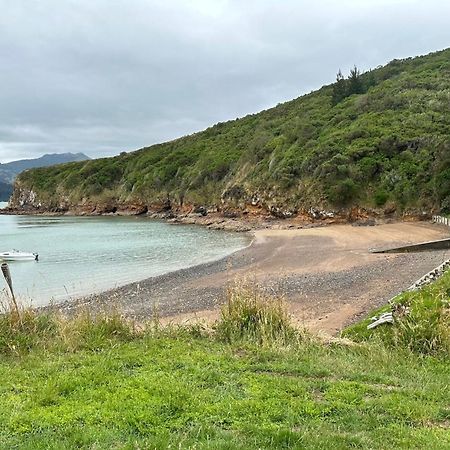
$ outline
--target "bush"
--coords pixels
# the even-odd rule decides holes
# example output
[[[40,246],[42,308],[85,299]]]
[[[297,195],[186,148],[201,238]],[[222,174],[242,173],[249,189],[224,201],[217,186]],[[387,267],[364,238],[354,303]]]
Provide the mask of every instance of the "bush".
[[[374,199],[376,206],[384,206],[387,201],[389,197],[389,195],[387,191],[383,189],[378,189],[375,194],[374,197]]]
[[[282,298],[273,298],[254,286],[244,283],[239,283],[228,290],[226,302],[221,309],[220,317],[214,328],[218,338],[227,342],[246,341],[263,345],[271,345],[275,343],[286,345],[294,341],[297,334],[292,325]]]
[[[355,182],[352,179],[348,178],[341,181],[329,188],[328,197],[331,203],[335,205],[345,205],[354,200],[358,191],[358,188]]]

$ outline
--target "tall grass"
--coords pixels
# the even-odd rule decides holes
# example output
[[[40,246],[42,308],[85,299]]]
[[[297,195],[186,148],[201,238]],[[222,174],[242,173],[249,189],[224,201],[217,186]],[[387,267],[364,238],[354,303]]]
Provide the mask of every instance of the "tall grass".
[[[11,303],[10,297],[0,297],[0,354],[18,356],[23,355],[34,349],[50,351],[75,352],[79,350],[101,351],[103,349],[144,336],[165,337],[173,337],[190,336],[194,338],[210,336],[211,331],[206,329],[203,324],[183,325],[177,325],[169,324],[162,327],[156,309],[150,319],[139,324],[121,314],[118,308],[112,307],[102,311],[94,311],[87,308],[81,308],[69,317],[64,316],[56,310],[48,311],[41,311]]]
[[[212,337],[227,343],[247,342],[263,346],[292,346],[312,336],[293,327],[283,298],[269,295],[255,284],[242,281],[227,289],[226,301],[221,309],[219,318],[211,330],[201,325],[160,327],[157,317],[138,326],[115,310],[93,313],[86,309],[67,319],[56,312],[44,313],[11,304],[3,304],[3,311],[0,315],[0,354],[21,355],[35,348],[47,350],[56,349],[69,352],[85,349],[94,351],[123,342],[129,341],[143,335],[172,336]],[[395,323],[367,331],[368,319],[345,330],[342,334],[356,341],[371,340],[376,345],[383,343],[388,346],[411,351],[418,354],[450,355],[450,270],[441,279],[417,292],[404,293],[396,299]]]
[[[408,308],[409,313],[397,316],[392,334],[392,338],[395,345],[405,347],[417,353],[428,354],[445,354],[450,355],[450,289],[442,289],[446,283],[424,289],[419,292],[409,293],[402,295],[399,299],[396,310],[400,309],[399,306]],[[450,283],[450,272],[447,276]]]
[[[298,333],[292,325],[283,298],[270,296],[253,284],[242,281],[227,289],[226,303],[222,306],[219,319],[216,323],[214,328],[218,338],[226,342],[247,341],[264,345],[271,345],[275,343],[284,345],[289,344],[297,339]]]
[[[21,355],[35,348],[50,350],[57,348],[64,351],[75,351],[81,349],[97,350],[118,341],[128,341],[138,334],[134,323],[126,319],[116,310],[93,314],[87,310],[80,310],[74,317],[66,318],[55,312],[39,312],[30,308],[26,308],[12,304],[7,301],[3,301],[0,316],[0,354]]]
[[[37,315],[29,309],[22,312],[20,321],[14,311],[3,313],[0,317],[0,353],[7,354],[21,354],[29,350],[34,347],[46,346],[48,342],[52,342],[55,336],[57,325],[53,317],[46,315]]]
[[[394,323],[380,326],[372,330],[366,330],[371,320],[367,319],[344,330],[343,335],[358,341],[364,340],[381,341],[390,347],[394,347],[406,349],[418,354],[426,354],[450,356],[450,271],[447,271],[439,280],[414,292],[404,292],[394,299],[392,306],[387,306],[369,315],[368,317],[393,309]]]
[[[88,308],[80,311],[73,317],[69,319],[61,317],[57,320],[58,335],[61,345],[66,349],[70,351],[75,351],[81,349],[98,350],[118,342],[126,342],[131,340],[138,336],[141,330],[136,327],[135,322],[127,319],[116,309],[106,312],[102,312],[93,314]]]

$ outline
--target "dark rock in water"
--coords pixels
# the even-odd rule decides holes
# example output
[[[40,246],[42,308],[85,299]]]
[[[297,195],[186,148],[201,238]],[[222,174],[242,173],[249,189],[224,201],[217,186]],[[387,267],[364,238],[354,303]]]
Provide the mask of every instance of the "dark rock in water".
[[[168,220],[172,222],[176,221],[173,219],[178,219],[176,215],[174,214],[172,210],[168,210],[170,211],[151,212],[147,212],[148,217],[155,219],[164,220]]]
[[[147,206],[144,206],[136,208],[135,214],[138,215],[143,215],[147,213],[148,212],[148,208]]]
[[[68,210],[67,208],[58,206],[50,209],[50,212],[58,214],[62,214],[67,212]]]
[[[166,220],[173,219],[176,217],[172,210],[168,210],[170,211],[166,211],[163,215],[162,218]]]

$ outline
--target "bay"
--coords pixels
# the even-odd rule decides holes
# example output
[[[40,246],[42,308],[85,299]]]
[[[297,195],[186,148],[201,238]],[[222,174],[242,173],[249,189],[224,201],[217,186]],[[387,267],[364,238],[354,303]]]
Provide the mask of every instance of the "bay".
[[[172,225],[146,218],[130,217],[85,217],[25,216],[3,215],[0,219],[0,252],[14,249],[39,253],[39,261],[8,262],[12,276],[16,294],[23,303],[38,306],[99,292],[139,280],[222,258],[248,245],[250,239],[248,235],[208,229],[196,226],[182,225]],[[0,287],[3,297],[7,295],[5,280],[0,280]]]

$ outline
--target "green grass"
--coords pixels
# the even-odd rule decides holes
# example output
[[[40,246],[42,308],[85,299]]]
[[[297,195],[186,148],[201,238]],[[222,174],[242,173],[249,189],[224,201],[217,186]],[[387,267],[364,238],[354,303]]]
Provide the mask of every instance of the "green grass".
[[[271,299],[254,289],[240,286],[230,291],[220,319],[212,330],[201,326],[160,328],[154,321],[143,328],[125,320],[117,313],[93,316],[86,312],[68,320],[54,315],[37,315],[30,311],[0,317],[0,449],[164,449],[169,448],[192,449],[379,449],[394,448],[417,449],[445,449],[450,448],[449,355],[441,352],[433,356],[412,351],[406,346],[388,347],[380,340],[349,345],[342,341],[328,345],[293,329],[279,299]]]
[[[415,292],[405,292],[396,297],[392,302],[394,310],[395,326],[387,324],[371,330],[367,330],[367,325],[371,323],[370,317],[392,310],[391,306],[387,305],[369,314],[368,318],[344,330],[343,336],[359,341],[366,341],[381,342],[392,348],[406,348],[418,354],[450,355],[450,271],[448,271],[435,282]],[[404,314],[407,308],[409,313]]]
[[[194,337],[184,332],[139,337],[127,342],[119,340],[97,349],[69,352],[33,350],[23,357],[3,357],[0,363],[0,447],[9,449],[126,448],[212,448],[216,449],[285,448],[328,449],[361,448],[391,448],[444,449],[450,446],[450,408],[448,396],[450,377],[447,361],[416,357],[409,353],[394,353],[370,346],[352,348],[308,343],[288,349],[267,348],[254,345],[225,345],[207,337]]]

